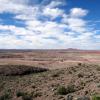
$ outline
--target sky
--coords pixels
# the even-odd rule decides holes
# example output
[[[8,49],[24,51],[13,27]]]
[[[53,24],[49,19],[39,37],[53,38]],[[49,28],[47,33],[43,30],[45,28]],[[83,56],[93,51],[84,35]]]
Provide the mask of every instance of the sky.
[[[96,50],[100,50],[100,4],[100,0],[0,0],[0,49],[65,49],[69,48],[86,49],[90,50],[91,49]]]

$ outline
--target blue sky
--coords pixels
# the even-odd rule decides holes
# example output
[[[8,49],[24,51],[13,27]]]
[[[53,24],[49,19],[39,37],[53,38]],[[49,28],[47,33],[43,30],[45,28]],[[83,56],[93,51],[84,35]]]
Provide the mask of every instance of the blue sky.
[[[0,0],[0,49],[64,49],[68,48],[89,49],[94,49],[99,50],[100,48],[100,11],[99,13],[100,5],[100,0]]]

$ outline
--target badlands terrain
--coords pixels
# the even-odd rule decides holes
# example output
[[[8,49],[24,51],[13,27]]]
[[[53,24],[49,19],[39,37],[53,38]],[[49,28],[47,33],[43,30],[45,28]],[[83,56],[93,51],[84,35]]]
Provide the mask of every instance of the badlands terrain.
[[[59,50],[0,50],[0,100],[100,100],[100,51],[92,50],[83,50],[73,49],[69,48],[71,49]]]

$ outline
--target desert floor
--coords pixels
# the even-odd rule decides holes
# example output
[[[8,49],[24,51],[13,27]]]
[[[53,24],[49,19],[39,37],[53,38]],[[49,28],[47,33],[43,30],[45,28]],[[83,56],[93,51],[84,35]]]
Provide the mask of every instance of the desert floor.
[[[68,49],[69,50],[0,50],[0,100],[84,100],[81,98],[90,98],[90,99],[97,95],[97,96],[100,95],[100,51],[92,51]],[[73,99],[67,99],[70,95]],[[35,69],[33,68],[42,68],[40,69]],[[97,100],[100,100],[99,96]],[[43,72],[43,69],[47,69],[45,70]],[[90,100],[88,99],[83,99],[86,100]]]

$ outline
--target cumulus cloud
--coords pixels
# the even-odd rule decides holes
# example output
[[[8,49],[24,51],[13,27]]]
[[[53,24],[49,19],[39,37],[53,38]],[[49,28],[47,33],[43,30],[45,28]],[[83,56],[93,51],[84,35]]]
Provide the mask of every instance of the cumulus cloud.
[[[22,27],[14,25],[9,25],[6,23],[2,24],[1,22],[0,25],[0,48],[38,48],[36,49],[45,48],[69,48],[94,49],[98,49],[98,45],[100,44],[99,38],[98,41],[94,41],[99,37],[95,36],[96,29],[95,31],[92,27],[89,27],[88,22],[82,18],[85,17],[88,13],[89,11],[85,9],[79,8],[70,8],[69,13],[66,14],[65,10],[59,7],[60,6],[64,6],[66,2],[62,2],[59,0],[52,1],[46,4],[44,4],[45,0],[43,0],[43,2],[36,5],[30,5],[30,0],[6,0],[0,0],[0,12],[1,14],[6,13],[10,13],[15,15],[16,16],[12,16],[12,20],[17,20],[24,21],[25,26]],[[3,21],[5,19],[2,19],[2,23]]]
[[[49,4],[45,7],[52,8],[59,7],[61,5],[65,5],[65,2],[62,0],[63,1],[58,0],[60,1],[54,0],[56,1],[51,1],[50,4]]]
[[[80,8],[72,8],[70,11],[70,16],[73,17],[82,17],[87,15],[88,11],[84,9]]]
[[[61,10],[57,8],[51,8],[53,9],[49,8],[45,8],[43,11],[43,13],[45,16],[49,16],[54,19],[55,18],[59,16],[63,15],[63,10]]]

